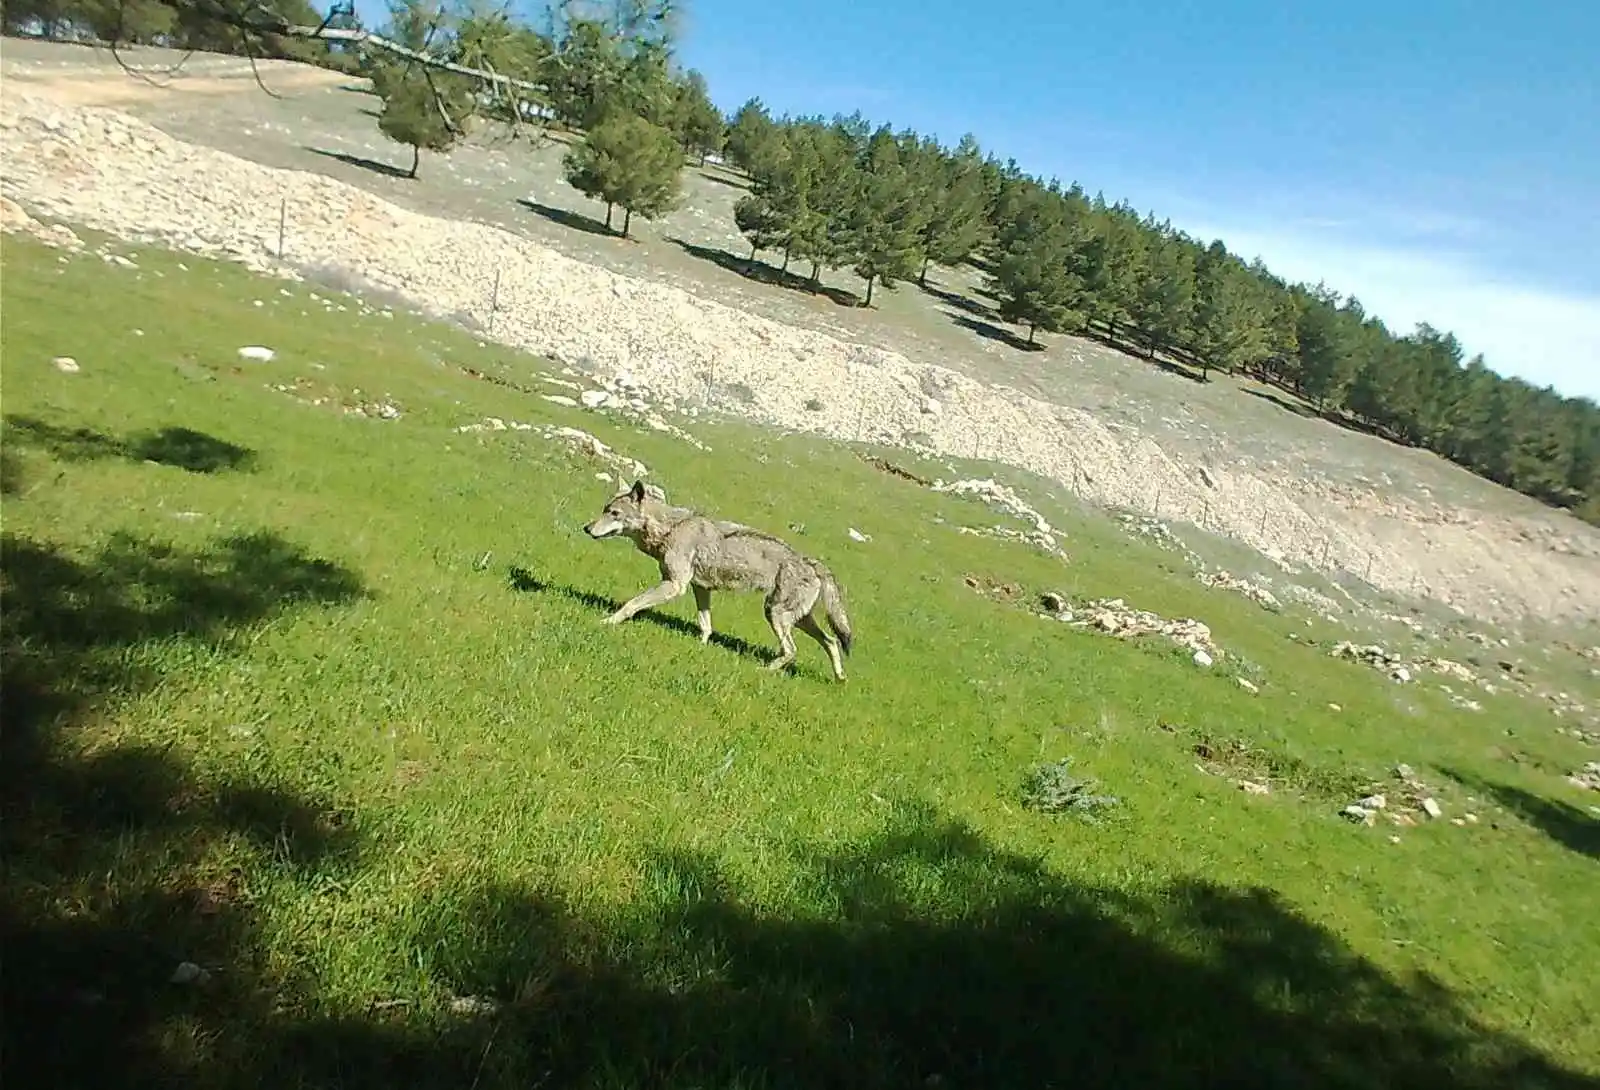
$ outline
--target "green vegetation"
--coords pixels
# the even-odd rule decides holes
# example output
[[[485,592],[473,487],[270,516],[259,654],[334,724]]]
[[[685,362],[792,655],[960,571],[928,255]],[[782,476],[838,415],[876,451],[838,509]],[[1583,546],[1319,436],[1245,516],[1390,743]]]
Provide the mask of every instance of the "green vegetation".
[[[547,364],[334,293],[257,278],[236,267],[136,247],[131,270],[7,238],[4,251],[3,695],[4,1039],[7,1084],[258,1086],[1304,1086],[1592,1087],[1600,1068],[1594,823],[1558,776],[1586,756],[1545,711],[1502,693],[1469,714],[1430,685],[1397,686],[1287,635],[1324,629],[1199,585],[1162,552],[1010,475],[1068,533],[1072,562],[955,529],[994,524],[995,512],[886,473],[840,445],[703,419],[689,422],[712,451],[469,375],[465,368],[538,392]],[[847,686],[834,685],[813,647],[791,677],[758,668],[772,648],[757,595],[718,599],[718,641],[700,646],[688,603],[609,630],[599,619],[656,575],[635,551],[580,534],[609,492],[593,462],[535,431],[456,431],[484,418],[585,428],[646,464],[671,498],[782,533],[839,574],[859,636]],[[1206,619],[1230,657],[1208,672],[1171,647],[1091,635],[974,591],[965,578],[1078,596],[1128,596],[1136,606]],[[1360,828],[1337,810],[1403,759],[1429,781],[1450,815],[1478,810],[1480,824]],[[398,420],[344,411],[377,398],[400,407]],[[1233,683],[1233,657],[1250,662],[1259,696]],[[1248,796],[1229,777],[1267,780],[1273,794]],[[247,343],[276,349],[270,363],[238,358]],[[922,476],[973,470],[903,462]]]

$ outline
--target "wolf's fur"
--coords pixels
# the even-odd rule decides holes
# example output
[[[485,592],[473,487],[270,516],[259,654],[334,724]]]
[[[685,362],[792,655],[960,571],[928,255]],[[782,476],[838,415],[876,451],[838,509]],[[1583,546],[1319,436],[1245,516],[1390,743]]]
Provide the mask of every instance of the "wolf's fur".
[[[710,519],[687,508],[668,505],[660,490],[636,481],[632,488],[616,494],[583,530],[596,540],[624,535],[661,566],[662,582],[634,597],[604,620],[608,625],[624,622],[642,610],[674,599],[693,588],[702,643],[709,642],[712,632],[710,601],[712,589],[766,591],[765,614],[780,644],[780,653],[768,666],[775,670],[789,666],[797,656],[792,630],[798,628],[818,641],[829,656],[835,678],[845,680],[841,652],[849,654],[853,636],[841,591],[832,573],[821,563],[803,555],[781,539],[740,523]],[[813,611],[820,600],[831,633],[819,624]]]

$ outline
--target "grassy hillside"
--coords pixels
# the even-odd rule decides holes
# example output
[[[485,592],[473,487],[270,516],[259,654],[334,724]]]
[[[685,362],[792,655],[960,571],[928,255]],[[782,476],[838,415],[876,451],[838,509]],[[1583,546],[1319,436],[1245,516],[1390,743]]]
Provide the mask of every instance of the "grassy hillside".
[[[168,1076],[207,1086],[1593,1086],[1600,1071],[1596,824],[1558,775],[1586,758],[1540,708],[1498,695],[1470,714],[1431,685],[1399,685],[1305,644],[1306,621],[1197,584],[1175,560],[1087,513],[1032,500],[1068,530],[1069,561],[955,529],[996,523],[994,511],[882,472],[847,448],[722,422],[684,422],[711,450],[467,375],[465,367],[533,389],[552,365],[478,344],[462,332],[196,259],[125,247],[134,269],[7,238],[4,252],[5,1054],[17,1085],[147,1085]],[[613,630],[599,620],[657,574],[629,545],[588,541],[579,529],[609,495],[599,464],[534,430],[455,431],[486,419],[583,428],[647,465],[672,499],[774,530],[829,563],[844,585],[858,640],[843,687],[808,640],[792,677],[759,668],[775,649],[755,595],[716,598],[717,642],[699,646],[689,598]],[[969,582],[1098,597],[1208,622],[1228,657],[1208,671],[1170,644],[1092,635],[975,591]],[[1361,827],[1338,813],[1404,761],[1463,824]],[[1024,807],[1020,787],[1032,765],[1065,757],[1119,801],[1095,824]],[[342,412],[340,402],[396,404],[398,420]],[[236,356],[252,343],[277,351],[265,364]]]

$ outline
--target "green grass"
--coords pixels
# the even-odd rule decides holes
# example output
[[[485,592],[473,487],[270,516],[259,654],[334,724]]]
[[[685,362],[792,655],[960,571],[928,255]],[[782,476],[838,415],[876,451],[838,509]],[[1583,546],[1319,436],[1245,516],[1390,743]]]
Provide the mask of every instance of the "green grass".
[[[1542,707],[1501,696],[1468,714],[1428,685],[1401,686],[1286,637],[1305,621],[1196,584],[1173,555],[1128,538],[1092,512],[1033,499],[1068,531],[1069,564],[1023,546],[955,533],[1001,516],[879,471],[845,447],[726,422],[688,421],[712,452],[464,375],[463,365],[531,387],[550,366],[404,315],[387,316],[222,265],[135,248],[136,271],[7,239],[3,257],[5,1054],[15,1085],[879,1087],[1073,1086],[1592,1086],[1600,1067],[1596,822],[1556,773],[1588,758]],[[774,647],[756,595],[717,597],[718,643],[698,645],[690,599],[608,630],[600,617],[656,577],[648,559],[579,532],[609,493],[592,462],[532,432],[456,433],[484,416],[582,427],[647,464],[672,499],[775,530],[829,563],[843,583],[859,641],[841,687],[808,641],[793,676],[760,669]],[[1230,656],[1207,673],[1170,645],[1090,635],[972,591],[965,576],[1202,617]],[[1478,825],[1357,828],[1337,810],[1404,760],[1435,786],[1450,815],[1477,810]],[[1093,824],[1023,806],[1029,770],[1062,758],[1118,801]],[[401,420],[353,417],[270,388],[299,380],[327,397],[394,398]],[[207,970],[204,983],[168,982],[183,960]],[[1232,680],[1236,655],[1262,687],[1252,696]],[[243,344],[275,347],[272,363],[238,361]],[[1232,777],[1267,778],[1271,796],[1244,795]],[[1529,761],[1503,760],[1508,734]]]

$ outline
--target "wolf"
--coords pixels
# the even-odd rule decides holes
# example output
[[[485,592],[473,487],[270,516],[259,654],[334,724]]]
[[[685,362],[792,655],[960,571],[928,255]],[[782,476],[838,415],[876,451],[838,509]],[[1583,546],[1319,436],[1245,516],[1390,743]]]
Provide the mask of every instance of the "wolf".
[[[849,655],[854,637],[836,578],[823,564],[800,553],[782,539],[740,523],[708,518],[688,508],[670,505],[660,489],[637,480],[631,488],[615,494],[583,529],[594,540],[625,536],[659,564],[663,581],[632,598],[602,622],[620,624],[644,609],[670,601],[693,588],[702,645],[712,638],[711,590],[766,591],[765,615],[779,642],[780,652],[767,666],[780,671],[795,661],[796,647],[792,631],[796,627],[818,641],[828,656],[836,681],[845,681],[842,655]],[[819,624],[813,611],[820,600],[831,633]]]

